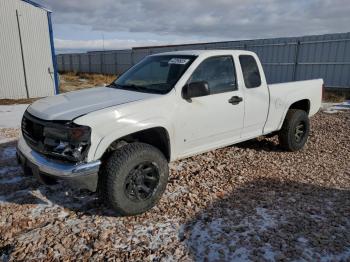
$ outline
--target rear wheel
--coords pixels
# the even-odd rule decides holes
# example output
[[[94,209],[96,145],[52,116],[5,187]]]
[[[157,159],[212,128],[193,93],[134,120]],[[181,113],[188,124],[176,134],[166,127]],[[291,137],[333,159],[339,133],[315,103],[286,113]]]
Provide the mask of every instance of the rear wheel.
[[[309,133],[310,127],[308,115],[305,111],[296,109],[290,109],[287,114],[282,127],[278,134],[279,140],[280,145],[285,149],[289,151],[295,151],[299,150],[303,148],[307,140]]]
[[[132,143],[124,146],[112,153],[100,172],[100,186],[99,190],[101,195],[105,202],[122,215],[134,215],[142,213],[150,209],[158,202],[166,187],[169,172],[168,163],[163,154],[156,148],[150,145],[141,143]]]

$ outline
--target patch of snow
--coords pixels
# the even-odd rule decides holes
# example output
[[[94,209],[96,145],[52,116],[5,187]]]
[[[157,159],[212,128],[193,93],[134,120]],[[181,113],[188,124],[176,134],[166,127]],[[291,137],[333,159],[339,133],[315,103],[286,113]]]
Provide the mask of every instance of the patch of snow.
[[[22,117],[24,113],[28,106],[27,104],[21,104],[19,105],[0,105],[0,128],[19,128],[20,126]]]
[[[315,260],[314,258],[317,257],[317,261],[321,261],[325,262],[330,261],[348,261],[350,257],[350,247],[345,250],[341,252],[336,254],[328,253],[323,253],[321,257],[319,253],[320,252],[314,250],[314,248],[310,245],[309,240],[303,237],[300,237],[297,239],[300,245],[303,249],[303,255],[308,261]]]
[[[6,196],[2,195],[0,195],[0,203],[6,203],[10,202],[14,199],[23,198],[30,194],[30,191],[26,189],[22,190],[20,190],[16,191],[11,194],[6,194]]]
[[[183,169],[184,164],[182,163],[169,163],[169,168],[172,170],[178,171],[182,171]]]
[[[264,251],[264,258],[268,261],[276,261],[276,252],[274,252],[270,244],[265,244],[264,248],[263,246],[262,249],[263,253]]]
[[[6,167],[1,167],[0,170],[0,175],[5,175],[9,174],[16,173],[22,169],[18,166],[4,166]]]
[[[0,183],[1,185],[8,184],[15,184],[23,180],[23,179],[24,178],[18,176],[8,179],[0,179]]]
[[[190,192],[189,191],[187,187],[179,186],[178,185],[175,189],[175,191],[172,191],[172,192],[168,190],[166,190],[163,196],[164,197],[166,197],[172,200],[174,200],[178,197],[184,195],[182,194],[186,194]]]
[[[0,156],[0,160],[5,160],[13,158],[15,158],[16,154],[16,148],[14,147],[6,147],[3,151],[1,155]]]
[[[141,237],[138,236],[145,236],[149,241],[149,249],[156,250],[162,247],[167,245],[172,242],[171,236],[177,235],[180,227],[179,223],[173,220],[168,220],[170,221],[158,222],[154,224],[142,225],[137,225],[134,227],[133,234],[129,237],[135,241]]]
[[[307,244],[309,242],[308,239],[307,239],[304,237],[300,237],[296,240],[302,244]]]
[[[195,255],[195,260],[222,261],[250,261],[254,247],[249,244],[253,239],[270,229],[278,227],[284,221],[279,216],[278,220],[268,209],[259,207],[256,209],[256,213],[244,218],[238,223],[233,222],[230,220],[219,218],[214,219],[209,222],[199,220],[192,225],[190,231],[190,237],[188,240],[188,244]],[[270,261],[274,261],[277,254],[273,249],[269,243],[265,243],[259,248],[266,260]]]
[[[321,109],[323,112],[331,114],[340,112],[350,110],[350,100],[349,100],[342,103],[322,103]]]
[[[0,196],[0,204],[7,202],[6,201],[6,200],[5,196]]]
[[[256,207],[256,212],[258,216],[260,216],[261,219],[259,225],[260,229],[264,230],[266,229],[275,227],[276,225],[274,218],[269,214],[267,209],[258,207],[257,209]]]
[[[342,252],[338,254],[329,254],[323,255],[320,259],[320,261],[324,262],[329,261],[349,261],[350,255],[350,246],[348,249],[343,252]]]
[[[16,138],[10,138],[4,137],[0,135],[0,144],[3,144],[15,141],[16,140],[18,139]],[[1,123],[1,119],[0,121]]]

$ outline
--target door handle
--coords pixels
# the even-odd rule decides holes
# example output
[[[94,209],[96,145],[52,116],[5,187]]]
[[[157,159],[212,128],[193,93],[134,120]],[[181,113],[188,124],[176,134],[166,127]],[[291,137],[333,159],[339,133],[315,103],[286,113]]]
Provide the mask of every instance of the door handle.
[[[230,103],[234,105],[236,105],[243,101],[243,98],[238,96],[234,96],[232,97],[227,101]]]

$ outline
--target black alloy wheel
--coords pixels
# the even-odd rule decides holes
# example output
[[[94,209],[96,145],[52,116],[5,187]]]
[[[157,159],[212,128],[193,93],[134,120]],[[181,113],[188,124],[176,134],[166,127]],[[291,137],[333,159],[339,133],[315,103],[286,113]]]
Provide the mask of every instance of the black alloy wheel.
[[[159,184],[159,172],[157,167],[155,163],[149,162],[145,162],[138,165],[133,169],[130,172],[126,179],[124,187],[125,193],[128,198],[134,201],[143,201],[150,198],[154,193],[156,189]]]
[[[306,126],[304,122],[302,121],[299,123],[298,123],[295,129],[295,139],[297,143],[300,143],[303,139],[305,135],[306,131]]]

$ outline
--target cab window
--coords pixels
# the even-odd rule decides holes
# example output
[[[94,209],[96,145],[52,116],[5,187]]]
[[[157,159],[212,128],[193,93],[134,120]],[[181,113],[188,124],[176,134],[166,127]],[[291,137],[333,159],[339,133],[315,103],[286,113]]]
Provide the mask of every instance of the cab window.
[[[239,58],[241,66],[245,84],[246,88],[253,88],[261,86],[261,78],[258,66],[254,57],[249,55],[240,55]]]
[[[217,57],[212,57],[205,60],[199,65],[193,73],[188,83],[207,81],[210,91],[210,95],[220,93],[233,91],[237,89],[236,84],[236,77],[234,64],[232,56],[215,56]]]

